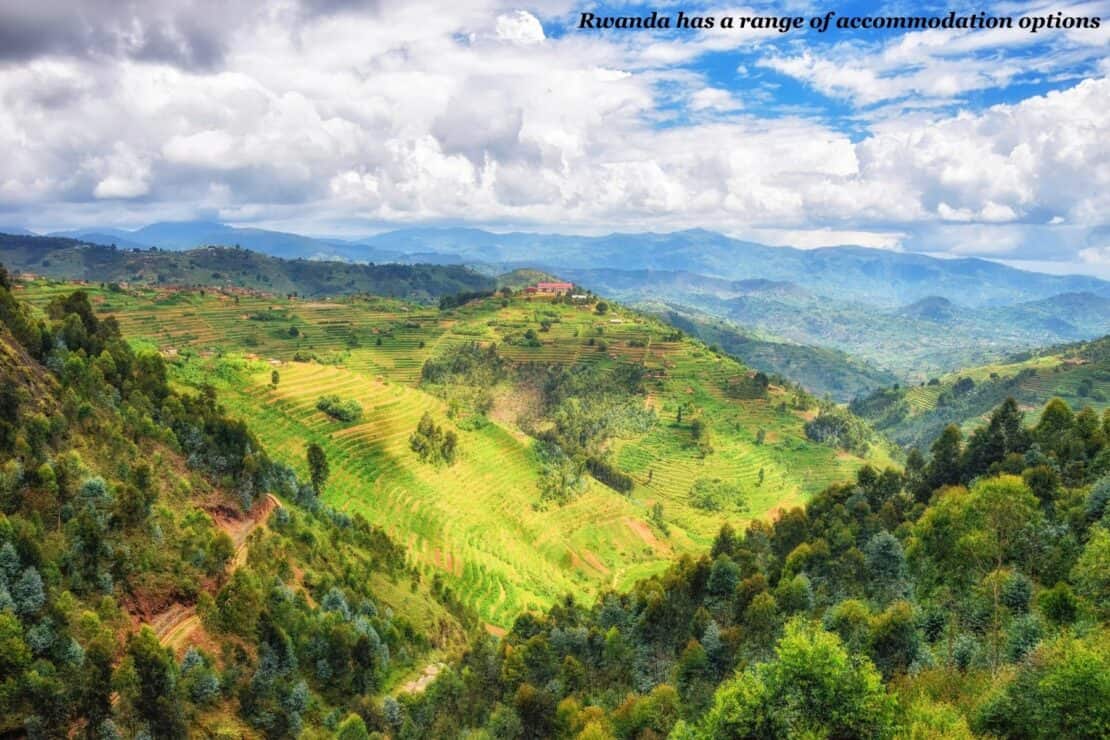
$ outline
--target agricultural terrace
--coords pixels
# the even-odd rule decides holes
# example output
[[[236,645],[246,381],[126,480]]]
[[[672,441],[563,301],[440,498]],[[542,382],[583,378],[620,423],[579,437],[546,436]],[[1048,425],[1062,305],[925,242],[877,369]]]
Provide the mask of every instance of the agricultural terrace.
[[[270,296],[197,291],[115,290],[86,285],[98,312],[115,315],[131,341],[158,349],[171,362],[172,380],[182,386],[214,385],[229,411],[247,421],[273,454],[307,474],[304,449],[313,441],[325,448],[332,469],[324,498],[341,509],[360,512],[407,545],[413,561],[430,578],[438,573],[493,629],[507,627],[522,610],[543,608],[567,592],[589,601],[603,588],[624,586],[665,568],[676,554],[705,551],[723,521],[737,524],[799,503],[831,482],[849,478],[863,461],[860,457],[806,440],[802,424],[817,413],[816,403],[805,394],[772,385],[763,397],[739,398],[734,390],[752,375],[745,367],[656,321],[614,305],[602,315],[591,305],[570,305],[539,298],[488,298],[446,311],[379,298],[303,301]],[[538,484],[541,466],[531,432],[544,424],[534,390],[508,379],[491,388],[492,406],[485,415],[462,414],[450,399],[420,383],[423,363],[470,343],[497,345],[499,355],[515,366],[593,366],[605,373],[630,363],[643,368],[645,392],[635,402],[655,412],[649,429],[607,440],[605,454],[616,468],[632,477],[631,491],[624,495],[586,475],[583,489],[563,505],[541,505]],[[409,437],[425,412],[459,436],[459,458],[451,467],[425,464],[409,448]],[[737,486],[748,503],[747,512],[728,506],[714,512],[694,505],[690,489],[701,479],[726,481]],[[360,403],[364,413],[356,423],[343,423],[315,408],[325,393]],[[23,297],[39,305],[74,286],[38,281],[23,286]],[[876,441],[868,458],[875,465],[888,464],[887,450]],[[703,444],[693,441],[693,426],[703,429]]]

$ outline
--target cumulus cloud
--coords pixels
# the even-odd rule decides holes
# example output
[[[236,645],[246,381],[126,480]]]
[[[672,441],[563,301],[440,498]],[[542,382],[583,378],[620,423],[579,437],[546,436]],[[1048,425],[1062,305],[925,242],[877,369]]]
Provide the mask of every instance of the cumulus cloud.
[[[499,39],[522,45],[529,45],[542,42],[546,38],[540,21],[533,15],[526,10],[517,10],[511,13],[498,16],[496,22],[496,34]]]
[[[87,3],[70,19],[50,0],[25,14],[0,1],[0,29],[13,19],[30,32],[0,66],[0,217],[42,227],[140,222],[213,210],[221,218],[329,231],[365,224],[459,221],[559,230],[672,229],[703,226],[773,242],[814,246],[839,243],[1050,260],[1054,247],[1078,263],[1103,260],[1103,244],[1086,241],[1110,213],[1110,87],[1105,70],[1057,85],[1057,90],[1008,104],[876,116],[877,107],[910,95],[951,99],[973,86],[1004,86],[1014,75],[1010,64],[980,63],[979,52],[1020,43],[1010,38],[910,35],[871,47],[836,43],[813,49],[792,41],[770,47],[766,34],[651,35],[554,32],[574,20],[572,4],[558,0],[518,7],[498,1],[385,3],[338,0],[231,4],[227,13],[199,0],[189,3]],[[709,77],[690,60],[740,47],[760,57],[743,74],[774,70],[850,102],[861,128],[851,131],[821,113],[761,114],[757,90]],[[1058,41],[1084,58],[1104,51],[1095,38]]]

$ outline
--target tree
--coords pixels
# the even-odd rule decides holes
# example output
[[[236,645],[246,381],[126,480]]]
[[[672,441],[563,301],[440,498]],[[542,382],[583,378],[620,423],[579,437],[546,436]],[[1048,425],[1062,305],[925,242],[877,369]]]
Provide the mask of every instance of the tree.
[[[310,443],[307,449],[307,458],[312,486],[317,496],[321,495],[326,484],[329,474],[329,465],[326,454],[320,445],[316,443]]]
[[[1104,629],[1082,640],[1066,635],[1037,649],[1029,659],[1021,663],[1017,675],[987,702],[973,724],[975,731],[1001,737],[1045,738],[1103,738],[1110,736],[1110,641]]]
[[[1072,571],[1072,577],[1080,594],[1089,600],[1104,617],[1110,616],[1110,531],[1098,527],[1093,533]]]
[[[274,369],[271,373],[271,386],[277,387],[279,383],[280,379],[280,375],[278,370]]]
[[[596,312],[601,315],[603,315],[607,313],[609,309],[609,304],[603,301],[599,301],[596,306]]]
[[[151,735],[161,738],[185,737],[185,726],[175,691],[176,675],[175,665],[170,651],[160,645],[153,631],[145,626],[128,641],[127,652],[128,664],[122,669],[127,676],[127,693],[136,714],[148,727]]]
[[[961,480],[961,455],[962,435],[957,425],[949,424],[931,447],[931,458],[926,470],[926,481],[930,490],[934,490],[943,486],[958,484]]]
[[[370,736],[368,732],[364,721],[359,715],[352,713],[347,716],[338,726],[335,736],[336,740],[369,740]]]
[[[884,606],[891,601],[906,596],[908,590],[906,561],[900,541],[887,531],[883,529],[868,541],[865,548],[868,577],[867,585],[870,595],[880,606]]]
[[[896,700],[884,688],[879,674],[869,660],[853,661],[836,635],[824,631],[812,622],[798,619],[789,623],[775,650],[775,659],[749,669],[718,687],[711,709],[696,727],[677,729],[673,737],[697,739],[776,737],[892,737],[894,733]]]

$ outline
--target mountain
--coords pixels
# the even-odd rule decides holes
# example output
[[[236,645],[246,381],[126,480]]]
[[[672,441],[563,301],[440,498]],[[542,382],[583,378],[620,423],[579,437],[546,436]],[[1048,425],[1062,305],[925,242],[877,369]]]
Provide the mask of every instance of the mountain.
[[[397,252],[448,255],[465,262],[482,262],[511,267],[532,266],[560,274],[586,269],[680,272],[714,276],[726,280],[765,280],[790,282],[823,297],[892,307],[938,295],[967,307],[1043,299],[1064,292],[1089,292],[1110,297],[1110,283],[1091,277],[1042,275],[979,259],[937,259],[924,255],[858,247],[830,247],[810,250],[762,245],[699,229],[665,234],[618,234],[596,237],[519,233],[495,234],[473,229],[409,229],[385,233],[360,241],[364,244]]]
[[[1092,277],[1047,275],[1027,272],[980,259],[937,259],[925,255],[849,246],[804,250],[788,247],[771,247],[699,229],[670,233],[613,234],[595,237],[513,232],[501,234],[470,228],[414,228],[391,231],[358,240],[321,239],[292,233],[237,227],[210,221],[158,222],[130,232],[97,227],[55,234],[103,244],[184,249],[210,245],[239,246],[279,257],[314,259],[340,259],[358,262],[390,262],[485,265],[495,274],[526,266],[561,275],[576,270],[657,271],[706,275],[729,281],[762,280],[794,284],[818,296],[892,308],[938,295],[962,306],[1007,305],[1015,302],[1041,300],[1060,293],[1083,292],[1110,297],[1110,284]]]
[[[1100,336],[1110,328],[1110,297],[1090,292],[1064,293],[1032,301],[1016,301],[1008,305],[968,306],[938,295],[927,296],[905,305],[894,307],[877,306],[863,301],[823,296],[789,281],[736,281],[683,272],[599,270],[564,270],[562,274],[598,292],[639,306],[661,301],[732,325],[734,331],[781,343],[817,347],[847,353],[858,363],[915,383],[951,369],[988,363],[1020,349],[1028,349]],[[809,388],[819,388],[810,372]],[[843,399],[843,388],[834,395]]]
[[[211,385],[228,413],[242,420],[275,457],[305,474],[303,446],[313,441],[326,451],[335,485],[324,494],[324,502],[364,516],[400,541],[412,542],[412,560],[431,577],[433,573],[493,630],[508,629],[523,610],[546,608],[568,593],[590,600],[603,588],[661,570],[674,556],[706,548],[722,522],[802,500],[868,461],[878,466],[889,462],[889,449],[881,438],[849,415],[834,414],[843,427],[830,435],[806,424],[832,407],[789,382],[770,379],[660,321],[611,302],[537,299],[522,291],[430,306],[365,295],[317,300],[210,290],[88,285],[84,287],[98,316],[113,316],[132,342],[164,353],[171,382],[201,392]],[[67,287],[36,279],[20,284],[19,295],[43,307]]]
[[[472,738],[973,737],[1082,736],[1110,721],[1107,581],[1110,418],[1053,399],[1031,426],[1014,403],[1003,402],[972,435],[944,432],[931,459],[911,458],[904,472],[891,465],[882,442],[851,414],[759,374],[668,326],[609,301],[548,299],[504,292],[438,308],[377,296],[316,300],[215,290],[131,288],[13,279],[0,269],[0,735],[15,737],[203,737]],[[1105,344],[1092,343],[1067,356],[1076,363],[1106,356]]]
[[[187,250],[208,246],[236,246],[272,256],[291,259],[338,260],[358,262],[395,262],[420,260],[403,260],[401,254],[339,240],[319,239],[298,234],[251,228],[239,228],[216,222],[200,221],[153,223],[133,231],[95,228],[57,232],[50,235],[71,238],[95,244],[142,249],[153,247],[169,250]]]
[[[65,279],[77,279],[108,283],[131,283],[163,286],[173,284],[230,286],[279,293],[321,296],[363,292],[426,301],[461,292],[490,291],[496,287],[496,281],[459,266],[407,265],[389,264],[379,265],[303,260],[287,260],[240,248],[210,247],[180,251],[169,251],[152,248],[133,250],[90,244],[63,237],[20,237],[0,234],[0,261],[15,270]]]
[[[829,397],[838,402],[846,402],[898,381],[896,376],[852,357],[842,351],[772,340],[753,334],[730,322],[719,320],[693,309],[671,304],[653,304],[649,302],[639,305],[642,309],[658,316],[668,323],[738,358],[755,369],[792,379],[816,395]]]
[[[897,315],[913,319],[919,319],[936,323],[948,323],[959,317],[960,311],[956,305],[946,298],[935,296],[929,296],[897,310]]]

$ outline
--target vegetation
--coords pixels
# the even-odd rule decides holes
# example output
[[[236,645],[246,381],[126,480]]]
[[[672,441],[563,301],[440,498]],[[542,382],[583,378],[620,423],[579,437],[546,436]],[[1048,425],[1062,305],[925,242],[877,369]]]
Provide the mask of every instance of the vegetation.
[[[522,614],[501,642],[481,641],[422,695],[403,700],[399,737],[464,736],[468,727],[523,737],[707,738],[784,737],[1103,737],[1110,726],[1110,659],[1105,565],[1110,543],[1110,413],[1100,419],[1088,408],[1076,413],[1054,400],[1031,428],[1025,426],[1015,403],[1006,403],[964,443],[956,429],[936,440],[930,457],[904,472],[863,467],[853,483],[832,485],[803,507],[788,509],[770,523],[755,519],[742,534],[725,524],[707,555],[682,558],[665,573],[640,581],[629,592],[607,591],[589,608],[568,597],[545,612]]]
[[[1004,399],[971,431],[950,424],[900,470],[854,416],[610,302],[602,320],[594,307],[491,295],[445,310],[366,298],[320,303],[223,293],[133,291],[121,286],[81,290],[42,281],[18,287],[0,273],[0,733],[31,736],[498,737],[1103,737],[1110,729],[1110,567],[1110,413],[1053,399],[1028,419],[1017,399]],[[351,403],[362,416],[348,421],[328,411]],[[539,346],[509,341],[531,330]],[[951,383],[967,396],[983,383]],[[265,311],[273,322],[240,318]]]
[[[849,407],[854,414],[868,421],[900,445],[924,448],[949,424],[955,423],[967,432],[983,421],[991,410],[1008,398],[1013,398],[1026,410],[1040,409],[1054,396],[1076,405],[1089,405],[1098,412],[1110,407],[1110,336],[1096,340],[1052,348],[1036,353],[1022,353],[1000,363],[962,370],[923,382],[917,386],[891,386],[854,400]]]
[[[212,246],[184,251],[127,249],[91,244],[71,239],[0,234],[0,259],[10,269],[71,280],[87,280],[112,284],[119,290],[124,285],[231,287],[286,295],[315,296],[362,293],[428,302],[463,292],[492,291],[495,281],[462,267],[453,265],[372,265],[304,259],[284,260],[232,246]],[[250,318],[262,321],[273,320],[265,313],[255,313]]]
[[[123,342],[116,320],[97,317],[85,292],[56,294],[39,311],[14,298],[7,273],[0,268],[0,405],[4,410],[0,436],[0,733],[44,737],[185,736],[189,734],[288,736],[331,727],[441,648],[459,644],[471,618],[446,587],[422,585],[402,551],[381,529],[319,503],[326,476],[312,463],[312,486],[299,480],[292,469],[271,459],[250,429],[227,416],[211,386],[189,394],[173,389],[161,355]]]
[[[361,405],[356,401],[352,399],[344,401],[336,394],[328,394],[320,397],[316,404],[316,408],[337,420],[344,422],[357,422],[361,420],[363,411]],[[271,384],[277,386],[276,382]]]
[[[114,315],[135,346],[163,353],[171,382],[192,390],[212,384],[229,414],[244,420],[270,454],[310,480],[305,448],[320,445],[331,469],[322,501],[368,520],[402,541],[426,583],[438,577],[492,628],[508,628],[520,611],[546,608],[568,593],[589,601],[605,586],[626,587],[664,568],[678,555],[708,548],[723,521],[764,515],[775,507],[799,503],[828,484],[851,475],[864,459],[806,438],[803,425],[821,404],[797,388],[770,377],[765,393],[735,396],[737,383],[756,383],[752,370],[661,323],[612,304],[604,319],[573,301],[498,295],[447,310],[364,296],[322,301],[239,294],[226,291],[85,288],[98,315]],[[426,411],[443,431],[457,434],[459,454],[452,465],[424,464],[408,443]],[[691,504],[690,489],[698,478],[727,480],[744,490],[750,510],[705,510]],[[364,409],[360,422],[341,422],[315,409],[325,393],[356,402]],[[40,280],[24,283],[20,293],[40,307],[73,286]],[[590,458],[633,480],[631,491],[620,491],[595,478],[586,466]],[[881,466],[888,459],[886,447],[877,442],[866,458]],[[539,347],[505,341],[534,328]],[[286,317],[269,323],[242,317],[265,312]],[[656,503],[665,511],[664,528],[653,514]],[[299,338],[288,337],[289,325],[299,327]]]

